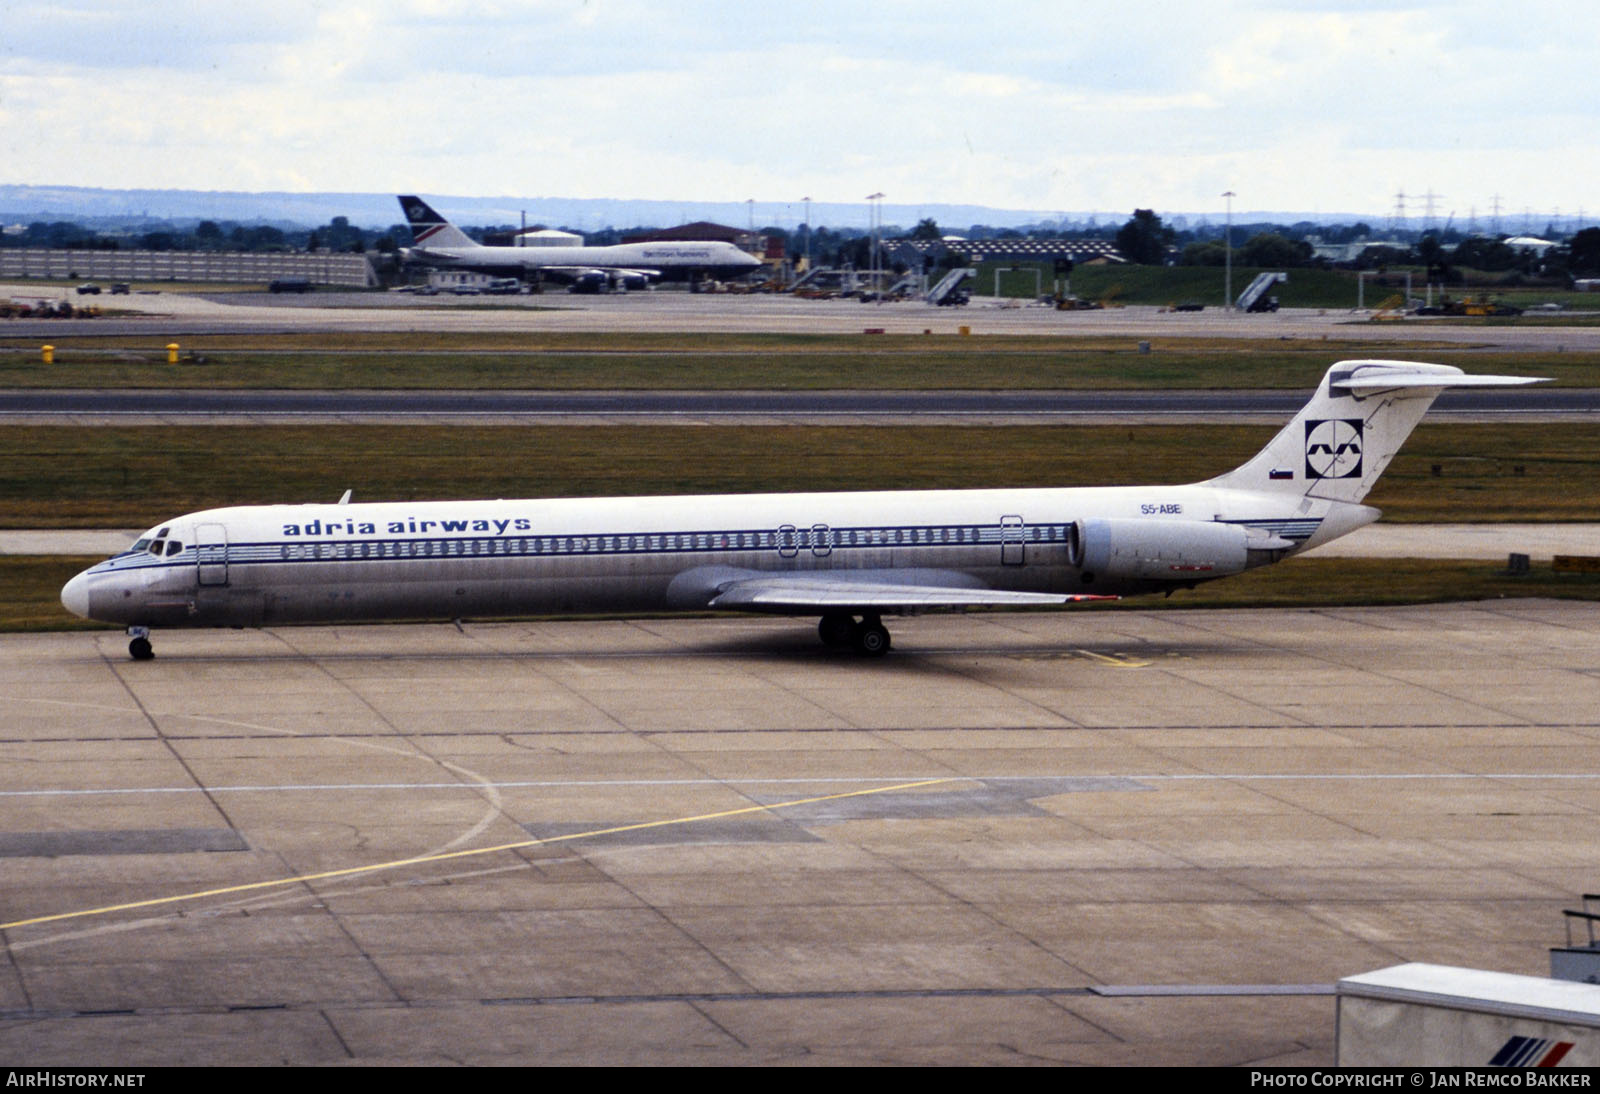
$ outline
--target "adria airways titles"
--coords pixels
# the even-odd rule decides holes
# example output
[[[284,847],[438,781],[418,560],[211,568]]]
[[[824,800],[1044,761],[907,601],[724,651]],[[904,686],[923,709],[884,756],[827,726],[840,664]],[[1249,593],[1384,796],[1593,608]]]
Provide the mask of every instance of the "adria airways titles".
[[[673,241],[592,247],[508,247],[480,245],[415,196],[402,195],[397,198],[412,230],[414,246],[403,253],[405,259],[439,267],[460,268],[517,276],[528,274],[548,275],[567,282],[602,281],[638,286],[662,277],[728,277],[746,274],[762,265],[759,260],[730,243]]]
[[[882,655],[891,643],[880,617],[929,609],[1064,604],[1079,600],[1174,590],[1285,559],[1375,521],[1380,511],[1360,503],[1435,398],[1444,388],[1532,383],[1532,378],[1466,375],[1452,366],[1362,359],[1333,365],[1306,406],[1261,452],[1237,469],[1200,483],[1169,486],[243,506],[202,511],[163,521],[122,553],[75,576],[61,591],[63,605],[78,616],[127,625],[134,659],[153,657],[150,627],[266,626],[355,620],[440,619],[553,613],[732,610],[818,617],[822,641]]]

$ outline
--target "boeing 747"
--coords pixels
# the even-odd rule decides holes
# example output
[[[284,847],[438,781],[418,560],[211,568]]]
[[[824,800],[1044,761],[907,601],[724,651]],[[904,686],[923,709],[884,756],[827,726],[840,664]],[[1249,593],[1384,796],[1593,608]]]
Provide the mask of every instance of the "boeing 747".
[[[153,657],[149,629],[610,612],[729,610],[818,617],[822,641],[879,656],[890,648],[882,616],[933,609],[1046,605],[1179,589],[1283,560],[1370,523],[1381,515],[1362,500],[1436,397],[1445,388],[1533,383],[1531,378],[1465,374],[1454,366],[1361,359],[1333,365],[1306,406],[1264,449],[1236,470],[1189,485],[428,502],[241,506],[197,512],[161,522],[121,553],[73,577],[60,593],[64,607],[80,617],[127,625],[134,659]]]
[[[591,247],[510,247],[481,245],[444,218],[417,196],[403,195],[397,198],[412,230],[414,246],[402,252],[405,259],[436,267],[461,268],[511,276],[548,275],[579,286],[600,283],[633,286],[670,276],[693,280],[701,276],[720,278],[742,276],[762,266],[760,260],[728,242],[694,242],[674,241]]]

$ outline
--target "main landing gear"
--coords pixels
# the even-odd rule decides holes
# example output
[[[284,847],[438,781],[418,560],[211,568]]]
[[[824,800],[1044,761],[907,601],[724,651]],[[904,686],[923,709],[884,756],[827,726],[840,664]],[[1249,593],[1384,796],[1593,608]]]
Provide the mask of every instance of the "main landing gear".
[[[152,645],[149,639],[149,628],[142,626],[130,626],[127,632],[130,637],[128,649],[131,657],[137,661],[146,661],[154,658],[154,653]]]
[[[867,613],[858,621],[850,614],[830,614],[822,616],[819,626],[819,636],[824,644],[830,647],[853,647],[858,653],[868,656],[882,656],[889,650],[891,642],[889,633],[876,613]]]

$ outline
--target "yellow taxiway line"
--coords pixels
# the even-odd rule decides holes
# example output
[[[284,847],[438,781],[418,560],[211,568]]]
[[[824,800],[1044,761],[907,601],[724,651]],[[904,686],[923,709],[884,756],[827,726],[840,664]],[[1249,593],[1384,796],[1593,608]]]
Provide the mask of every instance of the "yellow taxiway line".
[[[370,873],[407,866],[452,860],[580,839],[691,823],[841,799],[886,793],[957,781],[959,777],[945,777],[800,799],[769,805],[760,805],[683,817],[618,826],[546,838],[536,838],[493,846],[413,857],[367,865],[223,887],[30,918],[0,924],[0,930],[95,916],[192,900]]]

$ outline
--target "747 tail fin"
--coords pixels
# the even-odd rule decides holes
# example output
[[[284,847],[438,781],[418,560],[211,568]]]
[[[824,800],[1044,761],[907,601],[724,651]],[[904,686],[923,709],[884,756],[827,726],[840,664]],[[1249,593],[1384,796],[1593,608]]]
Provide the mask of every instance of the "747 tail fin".
[[[472,248],[480,245],[445,219],[423,200],[413,195],[398,195],[398,201],[411,229],[416,247],[455,248]]]

